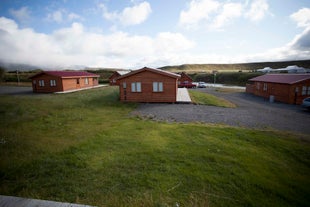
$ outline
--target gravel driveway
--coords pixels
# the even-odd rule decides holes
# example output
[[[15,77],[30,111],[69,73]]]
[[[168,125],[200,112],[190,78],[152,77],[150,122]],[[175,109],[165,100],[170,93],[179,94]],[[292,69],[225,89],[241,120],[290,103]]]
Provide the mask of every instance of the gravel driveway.
[[[242,92],[227,93],[223,92],[218,92],[213,88],[209,88],[205,89],[193,89],[195,90],[199,90],[203,92],[207,92],[226,99],[236,104],[238,108],[228,108],[189,104],[140,104],[135,111],[131,114],[151,118],[156,120],[180,122],[197,122],[223,124],[260,129],[264,129],[268,128],[280,130],[291,131],[300,133],[310,135],[310,112],[303,109],[299,106],[280,103],[271,103],[263,98]]]

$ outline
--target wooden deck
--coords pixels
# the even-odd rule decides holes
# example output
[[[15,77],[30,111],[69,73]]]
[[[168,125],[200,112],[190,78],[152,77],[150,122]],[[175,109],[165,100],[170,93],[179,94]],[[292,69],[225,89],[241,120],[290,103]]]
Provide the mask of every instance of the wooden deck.
[[[24,198],[11,196],[6,196],[0,195],[0,207],[91,207],[93,206],[77,204],[58,202],[50,201],[45,200],[31,199]]]
[[[177,98],[177,102],[180,103],[190,103],[192,102],[187,88],[178,88]]]

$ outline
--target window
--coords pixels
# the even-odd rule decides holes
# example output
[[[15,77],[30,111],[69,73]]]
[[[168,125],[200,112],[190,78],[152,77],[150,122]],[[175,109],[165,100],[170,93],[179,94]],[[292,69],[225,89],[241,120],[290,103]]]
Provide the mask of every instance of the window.
[[[295,94],[298,94],[299,90],[299,87],[296,87],[295,90]]]
[[[303,86],[302,89],[302,95],[306,95],[307,93],[307,86]]]
[[[123,89],[127,89],[125,88],[127,87],[126,82],[123,82]]]
[[[258,82],[256,86],[258,91],[260,88],[260,83]]]
[[[141,92],[141,82],[134,82],[132,83],[131,84],[131,92]]]
[[[88,79],[89,78],[85,78],[85,85],[88,85],[89,84]]]
[[[80,84],[80,79],[78,79],[80,78],[76,79],[76,83],[79,84]]]
[[[268,86],[267,83],[264,83],[263,86],[263,90],[266,91],[267,91]]]
[[[50,86],[56,86],[56,80],[50,80]]]
[[[310,95],[310,86],[308,87],[308,91],[307,95]]]
[[[39,85],[40,87],[44,87],[45,83],[44,85],[44,80],[39,80]]]
[[[153,82],[153,92],[163,92],[163,83],[161,82]]]

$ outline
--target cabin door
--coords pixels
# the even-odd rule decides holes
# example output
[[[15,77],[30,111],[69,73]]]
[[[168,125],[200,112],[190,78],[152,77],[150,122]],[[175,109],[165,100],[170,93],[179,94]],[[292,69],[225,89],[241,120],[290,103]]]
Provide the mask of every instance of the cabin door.
[[[76,81],[76,88],[80,88],[80,78],[77,78]]]

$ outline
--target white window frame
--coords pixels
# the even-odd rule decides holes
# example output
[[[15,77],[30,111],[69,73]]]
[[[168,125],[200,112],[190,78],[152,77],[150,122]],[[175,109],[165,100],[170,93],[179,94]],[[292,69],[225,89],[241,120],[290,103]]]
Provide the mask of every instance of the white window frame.
[[[123,89],[126,89],[127,87],[127,86],[126,82],[123,82]]]
[[[142,90],[141,86],[141,82],[132,82],[131,85],[131,92],[141,92]]]
[[[39,80],[39,85],[40,87],[44,87],[45,85],[44,80]]]
[[[153,92],[163,92],[163,82],[153,82]]]
[[[52,86],[56,86],[56,80],[50,80],[50,84],[51,88]]]
[[[265,83],[263,85],[263,91],[267,91],[268,87],[268,85],[269,84]]]
[[[307,86],[302,86],[302,95],[307,95]]]
[[[89,83],[88,78],[85,78],[84,81],[85,85],[88,85]]]

